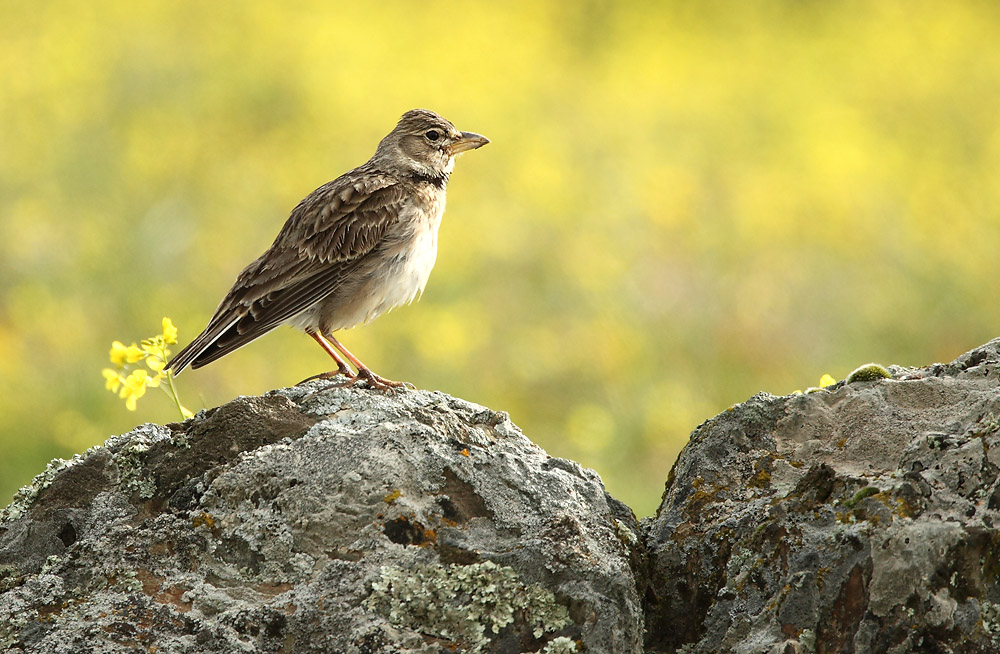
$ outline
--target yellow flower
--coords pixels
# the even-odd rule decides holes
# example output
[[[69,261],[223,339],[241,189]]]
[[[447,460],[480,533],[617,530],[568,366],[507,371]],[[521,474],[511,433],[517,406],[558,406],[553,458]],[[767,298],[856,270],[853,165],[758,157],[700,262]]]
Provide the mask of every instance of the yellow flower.
[[[126,350],[125,359],[126,363],[135,363],[142,360],[146,356],[145,352],[133,343]]]
[[[829,374],[825,374],[820,378],[819,385],[822,389],[833,385],[837,383],[837,380]]]
[[[124,386],[122,393],[123,398],[125,392],[133,393],[137,393],[141,396],[145,389],[146,383],[149,377],[147,371],[143,369],[136,369],[124,381]]]
[[[162,320],[162,334],[165,344],[177,344],[177,329],[173,324],[169,317],[164,317]]]
[[[116,393],[122,381],[122,377],[117,371],[109,368],[102,369],[102,374],[106,381],[106,389]]]
[[[119,368],[123,368],[127,364],[135,363],[142,360],[147,354],[144,350],[140,348],[134,343],[126,347],[121,341],[113,341],[109,354],[110,361]]]
[[[119,341],[115,340],[112,344],[109,355],[110,360],[116,367],[120,368],[124,367],[128,351],[125,345]]]
[[[137,369],[130,374],[125,380],[119,393],[120,397],[126,400],[126,406],[129,411],[136,411],[136,401],[145,394],[149,376],[147,372],[143,369]]]
[[[128,346],[119,341],[113,341],[109,356],[111,361],[117,369],[107,368],[102,370],[106,387],[124,399],[128,410],[136,411],[137,400],[145,394],[147,388],[163,388],[171,398],[184,418],[192,417],[193,413],[182,405],[179,399],[170,374],[165,368],[170,354],[168,344],[177,343],[177,329],[169,318],[163,317],[162,322],[163,333],[143,340],[137,346],[134,342]],[[137,368],[133,365],[144,360],[147,368]],[[133,371],[126,375],[129,370]]]
[[[162,336],[155,336],[141,341],[141,348],[149,355],[160,355],[164,347]]]

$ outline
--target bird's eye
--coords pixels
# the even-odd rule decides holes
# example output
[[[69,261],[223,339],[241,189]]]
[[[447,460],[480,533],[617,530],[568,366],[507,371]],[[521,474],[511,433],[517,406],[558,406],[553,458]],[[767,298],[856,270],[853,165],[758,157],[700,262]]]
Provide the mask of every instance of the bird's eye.
[[[436,130],[431,129],[425,133],[425,137],[429,140],[433,142],[438,140],[441,134]]]

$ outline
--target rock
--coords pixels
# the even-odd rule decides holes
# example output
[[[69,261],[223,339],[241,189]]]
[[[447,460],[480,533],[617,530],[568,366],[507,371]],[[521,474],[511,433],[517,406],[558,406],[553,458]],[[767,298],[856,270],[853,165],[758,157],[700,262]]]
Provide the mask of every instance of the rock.
[[[395,652],[642,652],[644,563],[637,522],[629,509],[606,494],[598,475],[572,462],[547,456],[502,414],[435,392],[406,391],[391,395],[313,383],[260,396],[241,398],[176,425],[144,425],[68,461],[54,462],[0,514],[0,651],[54,654],[84,652]]]
[[[914,652],[985,654],[1000,651],[1000,342],[996,339],[948,364],[919,369],[889,368],[893,379],[843,383],[820,392],[782,397],[760,394],[700,425],[673,467],[658,514],[642,523],[652,571],[646,609],[649,650],[655,652],[770,654],[846,652],[904,654]]]
[[[1000,649],[1000,351],[999,339],[946,364],[917,369],[866,365],[846,383],[782,398],[761,393],[700,425],[672,468],[658,515],[637,524],[630,510],[609,496],[595,473],[546,454],[521,434],[505,415],[438,393],[407,391],[392,395],[313,384],[240,399],[179,424],[145,425],[69,461],[54,462],[0,514],[0,650],[6,654],[100,652],[323,652],[368,654],[404,652],[776,654],[875,653],[996,654]]]

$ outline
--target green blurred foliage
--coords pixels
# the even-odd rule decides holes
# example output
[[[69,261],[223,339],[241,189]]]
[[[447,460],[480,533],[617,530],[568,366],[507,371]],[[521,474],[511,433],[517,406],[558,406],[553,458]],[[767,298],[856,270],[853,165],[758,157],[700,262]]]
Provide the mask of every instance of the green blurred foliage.
[[[1000,258],[1000,9],[988,2],[720,2],[326,3],[57,2],[5,3],[0,44],[0,494],[7,496],[54,456],[68,456],[143,421],[175,420],[171,402],[152,391],[132,414],[104,387],[101,375],[112,339],[131,342],[157,332],[162,315],[173,317],[184,344],[200,330],[240,269],[268,246],[292,207],[313,188],[367,159],[403,110],[426,106],[494,142],[461,158],[452,179],[437,265],[423,300],[340,337],[378,373],[503,409],[551,454],[575,459],[601,472],[610,491],[643,514],[654,510],[671,463],[698,422],[760,390],[782,393],[815,384],[824,371],[841,378],[863,361],[918,365],[950,358],[997,335]],[[285,327],[209,367],[179,377],[181,396],[193,410],[292,383],[331,366],[312,341]]]

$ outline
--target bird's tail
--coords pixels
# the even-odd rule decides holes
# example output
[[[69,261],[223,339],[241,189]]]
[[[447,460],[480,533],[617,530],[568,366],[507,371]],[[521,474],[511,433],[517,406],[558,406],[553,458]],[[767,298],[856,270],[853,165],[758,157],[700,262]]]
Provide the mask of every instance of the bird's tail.
[[[221,337],[239,321],[238,317],[227,324],[217,325],[210,325],[167,363],[165,369],[173,372],[174,376],[179,375],[189,364],[194,368],[198,368],[216,359],[235,348],[228,349],[215,347]]]

